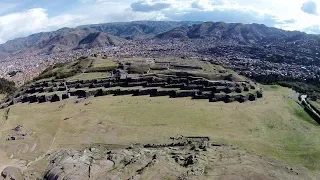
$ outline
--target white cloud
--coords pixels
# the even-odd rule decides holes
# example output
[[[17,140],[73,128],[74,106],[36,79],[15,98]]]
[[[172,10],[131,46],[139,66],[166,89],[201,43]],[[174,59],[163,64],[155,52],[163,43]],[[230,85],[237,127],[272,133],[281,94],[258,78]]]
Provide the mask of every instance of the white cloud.
[[[68,15],[64,15],[58,16],[51,18],[49,18],[47,13],[45,9],[39,8],[34,8],[36,9],[31,9],[24,12],[19,13],[15,13],[0,17],[0,42],[4,42],[11,39],[18,37],[30,35],[30,34],[42,31],[47,31],[58,28],[66,26],[73,26],[81,23],[82,17],[80,16]]]
[[[262,23],[271,26],[292,30],[302,30],[308,32],[320,32],[320,16],[304,13],[301,9],[302,5],[309,0],[77,0],[78,4],[71,6],[73,9],[66,9],[62,12],[50,9],[36,8],[0,16],[0,43],[8,40],[38,32],[56,30],[63,27],[74,27],[78,25],[97,23],[142,20],[175,20],[218,21],[250,23]],[[52,11],[59,12],[54,16],[50,15]],[[9,13],[1,8],[0,12]],[[316,3],[320,3],[320,0],[312,0]],[[14,4],[6,7],[15,8]],[[134,3],[139,6],[133,6]]]
[[[142,1],[138,1],[131,4],[131,8],[133,11],[142,12],[147,12],[158,11],[169,8],[172,5],[169,3],[156,1],[154,0],[140,0]]]

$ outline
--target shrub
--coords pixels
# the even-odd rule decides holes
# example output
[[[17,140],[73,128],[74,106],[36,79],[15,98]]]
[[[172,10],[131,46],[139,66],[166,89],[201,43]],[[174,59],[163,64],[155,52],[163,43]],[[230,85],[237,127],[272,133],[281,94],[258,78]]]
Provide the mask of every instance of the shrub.
[[[0,78],[0,94],[7,94],[9,95],[14,93],[15,92],[17,88],[15,87],[15,83],[11,81],[9,81],[3,78]]]

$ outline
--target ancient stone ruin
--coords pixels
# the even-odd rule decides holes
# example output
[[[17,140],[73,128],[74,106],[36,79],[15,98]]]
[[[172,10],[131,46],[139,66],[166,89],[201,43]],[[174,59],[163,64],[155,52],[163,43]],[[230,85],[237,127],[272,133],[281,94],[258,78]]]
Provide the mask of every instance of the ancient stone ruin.
[[[109,95],[119,96],[124,95],[143,96],[147,95],[151,97],[168,96],[171,98],[176,98],[189,97],[193,99],[207,99],[211,102],[217,102],[221,101],[226,103],[230,103],[236,101],[243,103],[247,101],[254,101],[258,98],[262,98],[263,94],[262,90],[256,90],[256,87],[247,81],[240,82],[222,81],[211,81],[201,77],[186,76],[183,74],[181,75],[173,75],[159,76],[155,75],[151,76],[141,76],[137,78],[128,77],[124,78],[117,77],[101,79],[86,80],[67,82],[62,81],[42,82],[34,83],[24,87],[18,92],[16,92],[14,98],[8,99],[0,105],[3,108],[18,103],[35,103],[56,102],[67,99],[71,97],[83,98],[104,96]],[[44,96],[44,92],[49,94]],[[58,92],[63,92],[61,96]]]

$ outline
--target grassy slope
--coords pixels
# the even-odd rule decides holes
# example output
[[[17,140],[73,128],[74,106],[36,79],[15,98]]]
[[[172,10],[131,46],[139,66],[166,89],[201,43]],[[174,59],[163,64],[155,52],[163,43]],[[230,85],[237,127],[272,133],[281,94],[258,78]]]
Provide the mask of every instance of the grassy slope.
[[[308,99],[309,101],[308,102],[318,109],[320,110],[320,103],[316,102],[318,101],[313,101]]]
[[[7,96],[5,94],[0,94],[0,101],[1,101]]]
[[[88,80],[97,79],[106,78],[110,76],[110,73],[100,72],[93,72],[91,73],[84,73],[76,75],[72,77],[68,78],[68,81],[83,80]]]
[[[28,159],[40,155],[51,148],[72,147],[94,143],[119,144],[130,144],[136,142],[162,142],[167,140],[169,136],[174,136],[178,134],[185,135],[209,136],[215,141],[237,144],[248,149],[294,164],[299,164],[312,170],[316,173],[320,172],[320,128],[303,110],[297,103],[287,97],[292,91],[286,88],[265,86],[265,97],[255,102],[248,102],[243,104],[235,103],[228,104],[220,103],[210,103],[206,100],[190,100],[190,98],[172,99],[165,97],[151,98],[146,96],[140,97],[122,96],[118,97],[110,96],[98,98],[91,98],[78,104],[74,104],[74,99],[57,103],[53,103],[26,105],[19,104],[11,107],[8,121],[3,120],[1,142],[0,148],[17,157]],[[23,125],[27,129],[31,129],[35,132],[32,138],[21,141],[8,142],[4,141],[7,131],[3,131],[19,124]],[[25,153],[17,153],[26,146],[31,147],[36,144],[36,148]],[[85,102],[93,103],[85,106]],[[67,117],[71,119],[63,120]]]
[[[96,58],[94,59],[95,61],[93,67],[96,68],[104,67],[117,66],[117,63],[113,62],[113,58],[101,59],[103,58]]]
[[[92,60],[88,59],[83,59],[79,60],[65,63],[60,63],[55,65],[48,68],[36,78],[34,79],[38,81],[42,79],[61,79],[70,77],[80,73],[84,72],[92,62]]]
[[[114,62],[113,63],[113,58],[101,59],[103,58],[95,58],[91,57],[88,59],[93,60],[93,66],[87,69],[87,72],[104,72],[116,69],[118,66],[118,64]]]
[[[227,70],[221,66],[212,64],[208,62],[200,61],[192,59],[182,59],[177,57],[157,58],[141,58],[137,57],[135,58],[122,58],[121,61],[127,62],[131,62],[132,64],[133,71],[136,72],[143,73],[148,71],[149,67],[160,66],[162,65],[157,64],[148,64],[147,65],[146,60],[150,60],[151,61],[155,59],[155,62],[170,62],[174,64],[185,65],[197,67],[201,67],[203,69],[199,70],[178,70],[171,66],[169,70],[151,70],[150,73],[155,73],[155,74],[159,73],[163,74],[175,74],[176,72],[187,71],[192,74],[196,76],[203,77],[212,80],[224,80],[224,78],[230,74],[232,74],[232,80],[237,81],[244,81],[247,79],[230,70]],[[139,64],[134,64],[137,63]],[[165,67],[167,66],[162,66]]]

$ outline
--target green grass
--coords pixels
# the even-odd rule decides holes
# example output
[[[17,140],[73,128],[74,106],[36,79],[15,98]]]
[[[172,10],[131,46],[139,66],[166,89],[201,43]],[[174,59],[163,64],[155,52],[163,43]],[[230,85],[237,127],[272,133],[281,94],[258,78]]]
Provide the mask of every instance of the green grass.
[[[91,58],[93,61],[93,66],[88,69],[87,68],[87,72],[106,72],[112,70],[117,69],[118,65],[118,64],[113,61],[113,58],[109,58],[105,59],[101,58]]]
[[[313,101],[308,99],[308,103],[312,104],[311,105],[319,110],[320,110],[320,103],[316,102],[318,101]]]
[[[93,67],[95,68],[104,67],[108,67],[117,66],[117,63],[113,62],[113,59],[111,58],[107,58],[109,59],[96,59],[94,62]]]
[[[243,77],[238,75],[238,74],[231,70],[227,70],[221,66],[212,64],[208,62],[202,61],[195,59],[185,59],[173,57],[159,58],[141,58],[137,57],[135,58],[122,58],[121,61],[125,63],[131,63],[131,71],[134,73],[138,73],[142,74],[148,72],[150,66],[151,68],[150,73],[161,74],[174,75],[183,72],[187,72],[191,75],[206,78],[212,80],[224,80],[231,75],[231,81],[246,81],[247,79]],[[172,66],[171,65],[169,70],[163,70],[151,69],[157,67],[168,67],[161,64],[157,64],[157,62],[170,62]],[[177,69],[172,65],[177,65],[197,67],[201,67],[203,69]],[[153,61],[155,62],[155,64],[149,63]]]
[[[83,80],[87,80],[98,79],[105,78],[109,76],[109,73],[99,72],[95,72],[93,73],[83,73],[73,76],[69,78],[68,77],[68,81]]]
[[[192,100],[188,98],[171,99],[167,97],[161,97],[151,98],[147,96],[136,97],[128,96],[108,96],[97,98],[90,98],[76,105],[72,99],[56,103],[34,104],[30,105],[20,104],[11,107],[9,119],[2,129],[7,129],[19,124],[34,131],[34,137],[24,143],[31,144],[38,142],[36,153],[46,152],[50,146],[54,149],[62,147],[74,147],[85,146],[92,143],[98,143],[128,145],[132,143],[166,142],[170,136],[174,136],[178,134],[186,136],[209,136],[213,141],[224,142],[239,145],[244,148],[282,160],[288,163],[303,166],[316,173],[320,173],[320,156],[320,129],[298,104],[291,99],[286,97],[293,91],[279,87],[266,89],[263,98],[257,101],[240,104],[236,102],[228,104],[222,103],[210,103],[206,100]],[[0,148],[11,154],[15,154],[12,148],[22,142],[7,142],[2,139]],[[88,101],[92,103],[85,106]],[[64,120],[67,116],[70,120]]]
[[[5,100],[3,99],[7,96],[4,94],[0,94],[0,101]]]
[[[55,65],[48,68],[36,78],[35,77],[35,81],[38,81],[42,79],[54,78],[55,79],[62,79],[70,77],[83,72],[89,67],[92,62],[92,60],[86,59],[81,59],[76,61],[65,63],[59,63]]]

